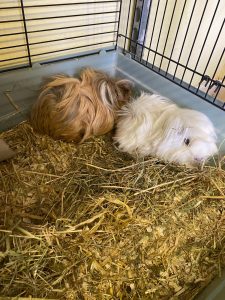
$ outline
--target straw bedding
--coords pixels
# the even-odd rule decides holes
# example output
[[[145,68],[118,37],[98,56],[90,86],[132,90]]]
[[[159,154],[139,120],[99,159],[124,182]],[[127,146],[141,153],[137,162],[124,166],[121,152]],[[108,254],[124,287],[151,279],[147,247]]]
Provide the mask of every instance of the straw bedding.
[[[77,146],[34,134],[29,124],[25,122],[13,129],[0,135],[18,154],[11,161],[0,164],[0,292],[1,296],[41,297],[59,299],[140,299],[192,299],[211,281],[214,276],[219,275],[225,263],[225,204],[225,172],[221,166],[190,169],[173,165],[167,165],[153,158],[137,161],[113,148],[110,135],[90,140],[78,147]]]

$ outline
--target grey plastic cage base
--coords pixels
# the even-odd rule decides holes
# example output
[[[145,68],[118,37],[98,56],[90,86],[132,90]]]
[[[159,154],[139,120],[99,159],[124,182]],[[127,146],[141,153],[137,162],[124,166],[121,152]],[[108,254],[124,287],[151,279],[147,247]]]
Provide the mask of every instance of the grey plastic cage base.
[[[83,68],[88,66],[102,70],[112,75],[130,79],[134,81],[137,90],[145,90],[151,92],[159,93],[173,100],[179,105],[202,111],[211,119],[214,124],[217,131],[221,154],[225,154],[225,143],[223,143],[225,136],[225,112],[185,90],[179,86],[174,84],[168,80],[150,70],[133,60],[116,51],[110,52],[100,51],[99,54],[44,65],[36,64],[31,68],[3,73],[0,76],[0,130],[3,131],[13,127],[20,122],[27,119],[31,107],[37,97],[41,82],[45,78],[55,74],[62,73],[70,75],[76,74]],[[225,272],[220,278],[216,278],[195,300],[225,300]],[[8,101],[5,91],[10,97],[20,110],[19,112],[15,110],[14,106]]]
[[[152,92],[159,93],[173,100],[179,105],[195,109],[204,112],[211,119],[215,126],[218,137],[218,143],[221,155],[225,155],[225,121],[224,123],[225,112],[187,91],[179,86],[174,84],[168,80],[119,52],[113,51],[112,52],[100,51],[99,54],[42,65],[38,64],[34,64],[32,68],[18,70],[4,73],[0,75],[0,130],[5,130],[12,127],[21,121],[27,118],[31,106],[37,97],[40,86],[43,79],[52,75],[59,73],[63,73],[71,75],[77,74],[81,68],[89,66],[102,70],[116,76],[129,78],[134,81],[138,90],[142,89]],[[21,110],[17,112],[5,95],[6,90],[14,102]]]

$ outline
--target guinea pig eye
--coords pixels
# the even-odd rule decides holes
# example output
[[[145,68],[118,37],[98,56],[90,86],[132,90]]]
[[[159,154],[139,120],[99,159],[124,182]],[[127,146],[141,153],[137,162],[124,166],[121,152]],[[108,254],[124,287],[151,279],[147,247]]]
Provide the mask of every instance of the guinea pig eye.
[[[189,138],[185,138],[184,141],[185,145],[187,145],[187,147],[190,143],[190,139]]]

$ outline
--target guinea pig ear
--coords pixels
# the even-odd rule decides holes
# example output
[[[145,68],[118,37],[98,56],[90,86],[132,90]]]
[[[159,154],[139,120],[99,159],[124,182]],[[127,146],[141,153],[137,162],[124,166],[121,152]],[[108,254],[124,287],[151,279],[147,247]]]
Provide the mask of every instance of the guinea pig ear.
[[[124,90],[128,92],[130,92],[134,86],[134,83],[131,81],[126,79],[122,79],[122,80],[117,81],[117,85]]]
[[[114,100],[113,94],[109,84],[107,81],[103,81],[103,82],[100,87],[100,95],[102,100],[105,105],[111,108],[113,107],[115,101]]]
[[[117,84],[118,97],[119,95],[118,99],[120,104],[127,103],[125,102],[129,101],[132,94],[132,89],[134,86],[134,84],[130,81],[126,79],[121,80],[117,81],[116,86]]]

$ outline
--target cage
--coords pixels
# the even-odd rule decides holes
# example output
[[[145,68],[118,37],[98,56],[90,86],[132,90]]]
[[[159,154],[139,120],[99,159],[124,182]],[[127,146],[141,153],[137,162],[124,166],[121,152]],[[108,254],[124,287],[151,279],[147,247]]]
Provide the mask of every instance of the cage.
[[[44,1],[36,0],[2,0],[0,4],[0,22],[1,26],[0,37],[0,127],[2,131],[7,130],[27,119],[31,106],[36,98],[43,78],[59,73],[64,73],[71,75],[78,73],[81,68],[88,66],[102,70],[112,75],[131,79],[135,84],[136,88],[158,93],[172,99],[180,105],[192,108],[204,112],[213,122],[217,131],[221,156],[225,151],[224,137],[225,133],[224,113],[225,109],[225,70],[224,41],[225,32],[224,25],[225,2],[220,0],[122,0],[89,1],[73,0],[48,0]],[[225,292],[225,275],[215,281],[195,299],[223,299]],[[82,299],[123,299],[118,297],[113,298],[106,295],[105,298],[79,298]],[[131,299],[152,299],[148,294],[140,296]],[[179,292],[175,298],[160,298],[163,299],[181,299]],[[7,239],[5,234],[2,239]]]

